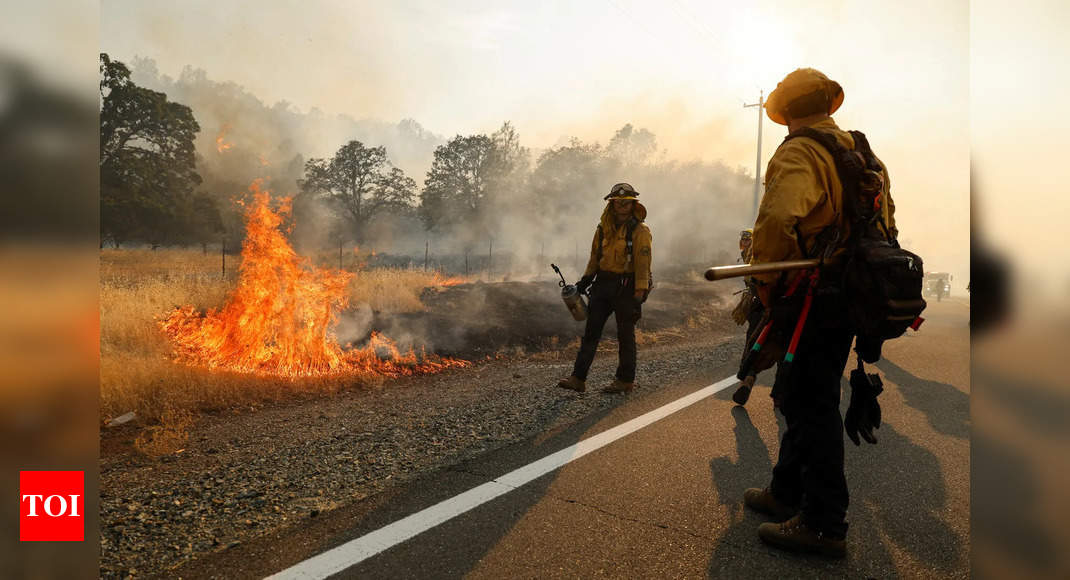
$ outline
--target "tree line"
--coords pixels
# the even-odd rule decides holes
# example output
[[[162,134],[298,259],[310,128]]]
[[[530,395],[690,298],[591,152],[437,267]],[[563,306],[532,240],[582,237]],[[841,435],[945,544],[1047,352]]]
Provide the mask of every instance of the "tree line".
[[[328,207],[332,218],[328,234],[332,242],[362,244],[374,235],[377,224],[419,224],[434,235],[447,235],[469,248],[500,235],[502,228],[521,226],[551,235],[564,234],[574,226],[576,201],[589,202],[592,189],[621,179],[626,171],[631,180],[673,183],[680,199],[706,195],[745,175],[718,165],[680,164],[659,158],[656,137],[651,132],[625,124],[604,146],[575,140],[542,152],[535,161],[511,123],[506,122],[492,134],[458,135],[434,149],[432,163],[421,186],[390,161],[386,148],[349,139],[331,157],[307,159],[296,182],[295,213],[312,203]],[[200,128],[190,107],[170,101],[165,94],[135,85],[125,64],[100,54],[100,111],[101,240],[112,245],[143,243],[154,245],[205,244],[219,240],[226,224],[240,223],[228,198],[240,192],[209,192],[200,187],[194,140]]]

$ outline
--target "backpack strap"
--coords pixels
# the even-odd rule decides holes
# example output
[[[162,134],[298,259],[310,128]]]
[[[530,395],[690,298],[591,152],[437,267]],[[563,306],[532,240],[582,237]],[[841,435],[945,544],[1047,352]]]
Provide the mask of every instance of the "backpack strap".
[[[873,153],[873,152],[866,136],[860,131],[852,130],[848,132],[851,134],[855,144],[855,150],[863,154],[868,169],[879,172],[883,169]]]
[[[630,262],[633,258],[633,235],[635,230],[639,223],[638,219],[633,216],[632,215],[626,224],[626,254]]]
[[[640,222],[636,217],[632,216],[626,223],[626,253],[630,261],[633,255],[633,235],[635,230]],[[602,249],[604,238],[604,231],[600,222],[596,228],[598,241],[597,246],[596,263],[600,263],[603,256]]]
[[[854,150],[850,150],[845,147],[830,133],[819,131],[810,127],[803,127],[786,136],[784,143],[793,138],[806,137],[817,142],[829,152],[833,158],[843,189],[843,203],[851,228],[847,241],[856,240],[869,225],[879,222],[884,230],[885,238],[890,238],[887,227],[880,212],[880,196],[875,197],[873,208],[859,202],[859,192],[864,174],[868,170],[880,173],[881,167],[873,154],[867,139],[864,134],[858,131],[850,131],[855,144]]]
[[[597,240],[596,269],[600,263],[603,256],[603,252],[602,248],[604,239],[604,234],[602,225],[599,223],[596,228]]]
[[[848,132],[852,135],[855,142],[855,150],[860,152],[865,160],[867,169],[880,174],[883,168],[881,166],[873,152],[866,136],[860,131],[852,130]],[[875,197],[873,206],[874,212],[874,219],[881,227],[884,233],[885,238],[894,244],[898,243],[895,236],[893,236],[884,219],[881,207],[884,202],[883,197],[883,187],[881,193]]]

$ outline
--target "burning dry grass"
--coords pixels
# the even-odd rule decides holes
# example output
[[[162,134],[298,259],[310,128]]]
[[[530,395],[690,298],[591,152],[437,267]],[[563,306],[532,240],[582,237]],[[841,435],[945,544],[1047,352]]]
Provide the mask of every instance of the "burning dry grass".
[[[100,268],[100,362],[101,414],[105,420],[134,410],[143,424],[153,426],[138,439],[139,448],[154,455],[180,444],[190,412],[245,407],[297,393],[330,393],[353,383],[378,384],[383,377],[370,373],[318,378],[288,379],[212,371],[172,362],[172,345],[158,327],[158,321],[176,308],[190,303],[203,310],[221,308],[236,284],[237,256],[227,256],[228,278],[222,279],[219,255],[196,250],[169,249],[165,250],[102,250]],[[413,312],[425,309],[419,298],[426,288],[442,285],[446,279],[435,273],[395,269],[358,272],[348,286],[351,307],[365,301],[374,310],[387,313]]]
[[[284,377],[337,376],[348,375],[358,380],[368,373],[392,376],[438,372],[447,368],[468,366],[468,362],[434,356],[412,350],[401,352],[389,337],[373,332],[365,346],[343,349],[332,331],[341,313],[352,302],[348,287],[355,276],[351,271],[315,266],[311,259],[297,253],[291,245],[287,234],[292,226],[290,198],[273,199],[259,179],[250,186],[249,193],[240,203],[244,210],[245,230],[238,281],[221,308],[202,312],[192,304],[176,308],[158,323],[174,347],[174,361],[215,370]]]

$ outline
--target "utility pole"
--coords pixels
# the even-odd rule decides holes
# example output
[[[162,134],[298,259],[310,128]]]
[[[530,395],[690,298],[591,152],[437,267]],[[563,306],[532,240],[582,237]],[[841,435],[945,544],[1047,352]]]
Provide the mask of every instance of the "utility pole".
[[[764,109],[764,91],[760,91],[760,97],[758,103],[754,104],[744,104],[744,108],[757,107],[758,113],[758,129],[757,152],[756,170],[754,191],[753,204],[753,217],[755,221],[759,210],[758,209],[761,185],[761,154],[763,113]]]

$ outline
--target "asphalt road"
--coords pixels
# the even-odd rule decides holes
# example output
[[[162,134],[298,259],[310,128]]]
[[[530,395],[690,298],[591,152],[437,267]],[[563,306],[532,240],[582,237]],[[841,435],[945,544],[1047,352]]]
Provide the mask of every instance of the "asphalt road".
[[[877,433],[879,445],[856,447],[847,440],[847,477],[851,493],[847,559],[839,560],[797,556],[764,547],[755,533],[763,518],[742,508],[743,489],[767,484],[783,426],[767,397],[772,374],[762,375],[747,408],[736,407],[729,399],[734,385],[382,551],[337,574],[346,578],[431,578],[464,576],[477,578],[620,577],[822,577],[878,578],[970,576],[970,503],[969,306],[954,300],[930,304],[922,331],[885,345],[885,359],[876,365],[886,384],[881,401],[885,423]],[[699,369],[687,383],[666,386],[557,433],[549,433],[423,478],[399,490],[333,512],[306,527],[284,531],[219,562],[226,575],[241,576],[296,572],[292,565],[380,529],[674,401],[734,374],[734,367],[722,365]]]

